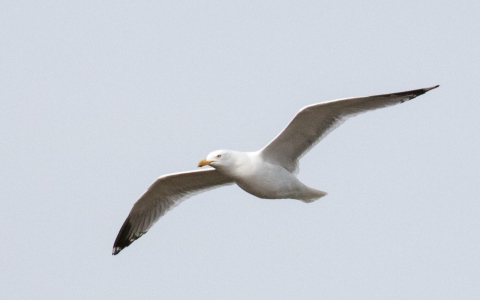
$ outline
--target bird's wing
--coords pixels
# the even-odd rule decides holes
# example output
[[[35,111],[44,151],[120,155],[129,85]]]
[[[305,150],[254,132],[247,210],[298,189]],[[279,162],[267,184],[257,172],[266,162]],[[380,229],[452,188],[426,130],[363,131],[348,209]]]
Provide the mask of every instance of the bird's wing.
[[[405,102],[425,93],[437,87],[438,85],[432,87],[402,92],[364,97],[348,98],[335,100],[312,105],[302,108],[285,129],[266,146],[260,152],[265,160],[282,165],[291,172],[295,172],[298,167],[298,160],[310,149],[314,146],[329,133],[344,122],[348,118],[367,111],[385,107]]]
[[[160,217],[164,215],[169,210],[184,200],[193,195],[216,187],[233,183],[233,181],[218,172],[214,169],[200,170],[170,174],[159,177],[140,198],[134,205],[123,225],[120,230],[114,243],[112,254],[117,255],[121,250],[129,245],[148,231]]]

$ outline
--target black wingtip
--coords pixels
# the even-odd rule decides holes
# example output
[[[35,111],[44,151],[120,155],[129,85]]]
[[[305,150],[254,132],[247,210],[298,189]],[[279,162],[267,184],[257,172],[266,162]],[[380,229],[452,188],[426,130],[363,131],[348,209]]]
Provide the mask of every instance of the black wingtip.
[[[428,88],[423,89],[426,91],[424,92],[426,92],[439,87],[441,85],[435,85],[435,86]]]
[[[428,88],[424,88],[413,90],[403,92],[392,94],[392,96],[397,96],[395,97],[402,96],[406,96],[407,98],[400,101],[402,103],[407,102],[405,101],[411,100],[419,96],[424,94],[429,91],[438,87],[440,86],[438,85],[436,85]]]
[[[132,224],[131,223],[129,218],[127,218],[121,228],[117,236],[113,246],[112,255],[116,255],[125,248],[129,246],[134,240],[130,239],[129,237],[131,233]]]
[[[424,94],[429,91],[439,87],[441,85],[436,85],[428,88],[424,88],[419,90],[417,90],[417,92],[414,97],[416,97]]]
[[[412,91],[414,96],[412,99],[419,96],[424,94],[429,91],[439,87],[441,85],[438,85],[434,86],[427,88],[420,89]]]
[[[439,87],[441,85],[436,85],[434,86],[411,91],[413,95],[414,93],[416,97],[417,96],[418,96],[423,94],[429,91]]]

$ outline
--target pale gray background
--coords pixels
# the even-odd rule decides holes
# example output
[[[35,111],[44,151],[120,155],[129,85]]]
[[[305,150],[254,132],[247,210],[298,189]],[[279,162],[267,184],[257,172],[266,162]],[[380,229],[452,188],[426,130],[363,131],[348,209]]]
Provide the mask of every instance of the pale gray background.
[[[9,299],[480,299],[480,136],[480,57],[480,1],[329,1],[109,1],[69,1],[3,1],[0,12],[0,188],[2,199],[0,213],[0,297]],[[271,140],[303,105],[344,97],[386,93],[437,85],[442,87],[403,105],[365,114],[346,122],[303,158],[299,177],[307,184],[330,193],[326,198],[309,205],[293,200],[270,201],[257,199],[234,186],[216,190],[189,199],[162,218],[150,232],[114,258],[111,254],[112,243],[132,205],[158,175],[197,168],[196,163],[214,149],[258,150]]]

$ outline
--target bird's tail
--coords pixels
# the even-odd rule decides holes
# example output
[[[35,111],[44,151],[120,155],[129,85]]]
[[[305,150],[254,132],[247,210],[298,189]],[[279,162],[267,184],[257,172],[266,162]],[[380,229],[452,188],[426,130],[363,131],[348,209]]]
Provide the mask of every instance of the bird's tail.
[[[304,191],[299,199],[300,200],[306,203],[310,203],[315,201],[322,197],[326,196],[327,194],[326,192],[307,187],[306,191],[305,189]]]

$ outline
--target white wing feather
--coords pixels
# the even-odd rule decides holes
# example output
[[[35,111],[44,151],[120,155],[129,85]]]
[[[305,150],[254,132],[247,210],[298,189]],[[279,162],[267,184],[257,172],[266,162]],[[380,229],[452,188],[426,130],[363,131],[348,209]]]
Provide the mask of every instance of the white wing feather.
[[[389,94],[385,94],[365,97],[349,98],[335,100],[312,105],[302,108],[285,129],[266,146],[260,152],[264,159],[281,165],[291,172],[296,172],[298,169],[298,160],[310,149],[332,131],[348,119],[348,118],[367,111],[402,103],[423,94],[439,86]]]
[[[114,244],[112,254],[116,255],[124,248],[129,246],[133,242],[147,232],[161,216],[184,200],[198,193],[217,187],[224,185],[233,184],[232,180],[220,174],[214,169],[208,169],[206,170],[200,170],[170,174],[159,177],[140,198],[134,205],[129,215],[125,221],[118,234]]]

